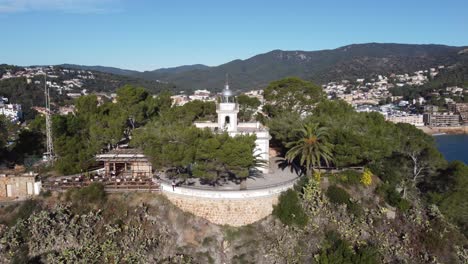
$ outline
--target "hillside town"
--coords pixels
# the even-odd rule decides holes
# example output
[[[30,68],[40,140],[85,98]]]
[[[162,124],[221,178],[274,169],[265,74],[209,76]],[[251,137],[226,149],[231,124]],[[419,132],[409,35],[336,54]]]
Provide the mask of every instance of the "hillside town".
[[[72,99],[86,94],[86,90],[81,90],[84,81],[89,80],[93,80],[96,78],[91,71],[68,69],[51,66],[39,66],[37,67],[27,67],[16,70],[6,70],[4,74],[0,77],[0,81],[15,78],[26,78],[27,84],[43,85],[44,78],[46,78],[46,83],[48,87],[54,89],[60,94],[65,94]]]
[[[386,120],[396,123],[408,123],[420,127],[424,126],[433,127],[451,127],[464,126],[468,125],[467,112],[468,103],[456,103],[451,97],[460,97],[467,96],[468,92],[468,88],[458,87],[446,87],[446,92],[443,96],[438,93],[432,93],[431,96],[440,97],[445,101],[445,108],[432,105],[424,98],[420,96],[411,100],[404,100],[403,96],[396,96],[392,95],[391,89],[398,87],[402,87],[408,89],[426,84],[433,77],[437,76],[439,72],[444,70],[445,66],[442,65],[435,68],[417,71],[411,74],[407,73],[403,74],[392,74],[388,76],[379,75],[375,78],[367,79],[359,78],[354,81],[342,80],[338,82],[331,82],[323,86],[329,99],[337,98],[344,100],[354,106],[358,112],[378,112],[385,116]]]
[[[397,87],[404,87],[408,89],[426,84],[431,78],[436,76],[446,67],[442,65],[435,68],[417,71],[412,74],[407,73],[403,74],[392,74],[388,76],[378,75],[377,78],[359,78],[354,81],[344,80],[329,83],[322,85],[328,99],[340,99],[345,101],[352,105],[358,112],[376,112],[380,113],[389,121],[396,123],[407,123],[419,127],[449,127],[468,126],[468,103],[457,103],[450,97],[461,97],[468,96],[468,88],[458,87],[446,87],[446,92],[443,96],[438,93],[431,94],[443,98],[445,102],[445,107],[440,107],[435,105],[431,105],[425,98],[420,96],[411,100],[405,100],[403,96],[396,96],[392,95],[391,89]],[[187,95],[183,93],[171,97],[175,105],[183,105],[193,100],[210,101],[215,101],[218,95],[207,90],[197,90],[191,95]],[[264,101],[263,94],[263,90],[253,90],[243,93],[251,98],[256,98],[263,104],[259,107],[257,112],[261,112]]]
[[[392,89],[397,87],[407,89],[424,85],[447,68],[443,65],[429,69],[408,73],[384,75],[378,75],[373,78],[366,77],[349,80],[334,81],[321,86],[329,99],[340,99],[349,103],[359,112],[379,112],[389,121],[396,123],[407,123],[419,127],[455,127],[468,125],[468,102],[455,102],[453,98],[462,98],[468,94],[468,87],[445,87],[446,93],[432,93],[431,96],[439,97],[446,103],[443,107],[431,104],[425,98],[420,96],[407,101],[403,96],[392,95]],[[82,89],[84,82],[97,78],[91,71],[79,70],[51,66],[24,67],[19,70],[8,70],[1,76],[0,81],[13,78],[25,78],[28,84],[33,83],[39,87],[43,84],[45,76],[47,86],[60,94],[72,99],[88,94],[87,89]],[[180,93],[172,96],[173,104],[181,106],[191,101],[198,100],[206,102],[215,102],[218,94],[205,90],[196,90],[191,94]],[[4,115],[13,122],[21,121],[22,113],[21,105],[8,102],[8,98],[2,98],[0,105],[0,114]],[[252,90],[242,93],[250,97],[257,98],[261,103],[256,112],[261,112],[264,101],[263,96],[263,90]],[[116,94],[112,92],[94,92],[100,100],[115,100]],[[65,115],[74,112],[74,105],[62,105],[55,110],[59,114]],[[38,112],[44,114],[46,109],[40,105],[33,108]]]

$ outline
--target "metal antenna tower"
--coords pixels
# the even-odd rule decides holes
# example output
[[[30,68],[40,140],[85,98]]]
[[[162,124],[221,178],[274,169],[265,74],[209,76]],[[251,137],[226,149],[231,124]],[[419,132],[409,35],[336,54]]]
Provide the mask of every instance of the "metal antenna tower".
[[[46,146],[47,150],[44,154],[44,160],[53,163],[54,159],[55,159],[54,152],[52,134],[51,112],[50,107],[50,98],[49,89],[47,85],[46,78],[47,74],[45,73],[44,72],[45,97],[46,119]]]

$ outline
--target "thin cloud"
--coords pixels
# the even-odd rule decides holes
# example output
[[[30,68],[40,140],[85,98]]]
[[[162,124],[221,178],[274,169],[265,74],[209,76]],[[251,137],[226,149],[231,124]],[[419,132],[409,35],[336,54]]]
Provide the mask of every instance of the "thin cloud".
[[[120,0],[0,0],[0,13],[13,13],[37,11],[58,11],[68,13],[112,13],[121,11],[120,6]]]

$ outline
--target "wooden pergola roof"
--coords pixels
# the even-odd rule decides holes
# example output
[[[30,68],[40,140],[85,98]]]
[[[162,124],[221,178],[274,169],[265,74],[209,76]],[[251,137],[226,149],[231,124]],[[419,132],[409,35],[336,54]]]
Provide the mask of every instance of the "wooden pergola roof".
[[[113,162],[138,161],[143,161],[148,162],[148,158],[144,155],[142,151],[138,149],[114,149],[104,154],[100,154],[96,155],[96,161]]]

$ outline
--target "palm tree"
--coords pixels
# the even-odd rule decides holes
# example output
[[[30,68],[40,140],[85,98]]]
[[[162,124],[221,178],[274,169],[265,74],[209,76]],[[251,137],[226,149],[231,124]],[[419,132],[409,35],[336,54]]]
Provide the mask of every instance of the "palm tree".
[[[322,160],[328,166],[332,159],[332,144],[328,142],[328,132],[326,127],[319,127],[319,124],[315,123],[305,124],[302,128],[298,130],[299,134],[299,139],[295,141],[287,143],[286,147],[290,149],[286,153],[285,157],[288,162],[291,162],[298,157],[300,165],[305,167],[307,176],[310,176],[316,166],[320,166]]]

